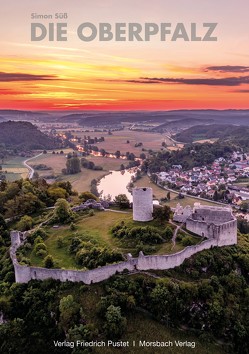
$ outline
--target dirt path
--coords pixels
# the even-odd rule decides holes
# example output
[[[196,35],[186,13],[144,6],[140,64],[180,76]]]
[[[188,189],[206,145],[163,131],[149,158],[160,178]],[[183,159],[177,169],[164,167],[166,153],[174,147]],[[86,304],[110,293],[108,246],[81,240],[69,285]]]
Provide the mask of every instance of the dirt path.
[[[176,242],[176,238],[179,230],[181,230],[182,226],[185,223],[180,223],[182,224],[178,225],[171,221],[169,221],[172,225],[176,226],[172,239],[172,245],[173,243],[171,250],[175,247]],[[181,231],[185,232],[184,230]]]

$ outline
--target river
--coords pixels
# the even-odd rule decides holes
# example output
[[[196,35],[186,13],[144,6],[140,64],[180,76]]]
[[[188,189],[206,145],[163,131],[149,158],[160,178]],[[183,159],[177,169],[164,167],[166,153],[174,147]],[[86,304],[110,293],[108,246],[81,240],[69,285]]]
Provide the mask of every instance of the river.
[[[127,190],[127,186],[131,180],[131,177],[135,175],[135,170],[133,169],[129,169],[131,170],[117,171],[110,171],[110,174],[103,177],[100,181],[98,185],[98,192],[100,193],[102,192],[101,196],[104,197],[108,197],[109,194],[113,200],[117,195],[121,194],[125,194],[132,203],[132,197],[131,193]]]

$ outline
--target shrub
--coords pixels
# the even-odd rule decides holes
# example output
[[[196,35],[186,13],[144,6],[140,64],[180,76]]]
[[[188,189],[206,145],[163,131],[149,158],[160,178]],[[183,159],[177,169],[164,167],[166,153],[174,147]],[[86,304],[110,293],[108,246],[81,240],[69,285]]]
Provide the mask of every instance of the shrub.
[[[43,249],[41,249],[36,252],[36,256],[43,258],[47,255],[47,251]]]
[[[27,251],[31,250],[32,247],[31,243],[25,243],[24,246],[24,250]]]
[[[25,257],[22,257],[19,263],[22,265],[30,265],[30,259]]]
[[[26,215],[24,215],[17,224],[17,229],[21,231],[31,230],[30,229],[32,228],[33,224],[33,220],[30,216]]]
[[[44,266],[47,268],[53,268],[54,266],[54,261],[52,256],[51,255],[47,255],[45,259],[44,260]]]
[[[105,248],[102,248],[93,246],[89,249],[82,248],[78,251],[76,255],[76,259],[77,263],[81,265],[90,269],[93,269],[99,266],[103,266],[110,263],[118,262],[123,260],[123,258],[122,254],[114,251],[111,251]]]
[[[187,236],[183,238],[182,241],[183,246],[190,246],[194,244],[194,241],[188,236]]]
[[[12,271],[8,272],[7,272],[4,278],[4,282],[8,282],[11,283],[15,282],[15,273]]]
[[[42,240],[41,236],[39,236],[35,238],[34,243],[35,245],[39,243],[43,243],[43,238]]]
[[[122,223],[122,224],[115,225],[111,230],[114,236],[118,238],[128,238],[138,240],[144,242],[142,243],[151,244],[159,244],[163,242],[163,239],[161,235],[160,236],[160,232],[156,227],[150,226],[145,226],[143,227],[139,226],[130,228]]]
[[[165,240],[167,240],[167,241],[171,239],[173,236],[173,231],[171,227],[167,226],[164,231],[163,233],[164,235]]]
[[[79,249],[81,244],[81,240],[77,237],[73,237],[71,241],[71,244],[69,248],[69,252],[72,253],[76,253]]]
[[[70,229],[71,231],[75,231],[76,229],[76,225],[72,222],[70,225]]]
[[[39,250],[43,250],[47,251],[47,248],[45,244],[43,243],[37,243],[34,248],[35,253],[36,255]]]
[[[176,238],[176,242],[177,241],[181,242],[183,237],[183,235],[181,234],[177,234]]]
[[[35,241],[39,236],[39,240],[43,241],[47,238],[47,234],[43,229],[39,228],[33,232],[29,235],[28,235],[27,239],[32,245]]]

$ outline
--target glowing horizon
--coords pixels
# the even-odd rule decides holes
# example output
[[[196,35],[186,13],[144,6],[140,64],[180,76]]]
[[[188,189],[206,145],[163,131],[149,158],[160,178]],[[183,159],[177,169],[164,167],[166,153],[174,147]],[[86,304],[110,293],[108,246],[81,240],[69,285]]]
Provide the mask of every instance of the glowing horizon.
[[[84,7],[80,0],[75,0],[73,5],[67,0],[44,1],[35,5],[29,0],[15,4],[15,9],[10,9],[8,3],[2,4],[1,29],[4,34],[1,38],[0,79],[0,109],[49,110],[155,110],[194,109],[248,109],[249,85],[249,49],[246,45],[248,38],[246,33],[249,4],[246,0],[240,0],[233,4],[220,0],[218,4],[213,2],[189,0],[180,6],[173,1],[154,0],[153,4],[138,0],[119,3],[113,0],[100,1],[94,0]],[[104,22],[156,22],[184,22],[188,28],[189,23],[217,22],[218,42],[161,42],[155,39],[148,42],[81,42],[75,35],[76,27],[85,20],[95,23]],[[39,42],[30,42],[30,25],[33,20],[29,17],[34,12],[40,14],[68,13],[68,42],[50,42],[46,40]],[[50,22],[43,19],[42,23]]]

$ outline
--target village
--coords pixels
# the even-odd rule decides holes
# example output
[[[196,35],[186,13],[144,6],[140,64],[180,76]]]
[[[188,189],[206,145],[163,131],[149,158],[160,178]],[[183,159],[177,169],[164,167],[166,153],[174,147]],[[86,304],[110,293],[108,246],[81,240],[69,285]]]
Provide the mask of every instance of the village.
[[[172,165],[172,168],[167,172],[161,172],[154,174],[153,179],[158,185],[179,191],[180,196],[186,194],[198,197],[235,205],[236,206],[240,206],[245,201],[249,199],[249,189],[246,182],[249,177],[249,155],[235,151],[230,158],[226,159],[222,157],[216,159],[211,166],[194,167],[190,170],[183,170],[182,165]],[[242,181],[246,184],[234,184]]]

